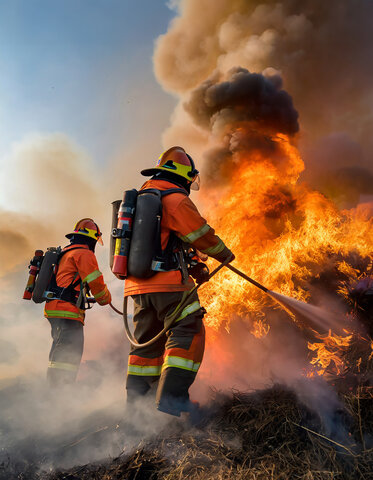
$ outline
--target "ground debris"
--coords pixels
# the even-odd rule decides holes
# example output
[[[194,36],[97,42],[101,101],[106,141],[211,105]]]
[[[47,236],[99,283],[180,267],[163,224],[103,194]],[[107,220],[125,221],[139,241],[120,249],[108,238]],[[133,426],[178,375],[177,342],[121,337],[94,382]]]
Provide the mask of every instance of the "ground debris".
[[[143,441],[131,452],[105,462],[75,467],[66,471],[42,472],[29,465],[30,476],[12,476],[2,477],[0,468],[0,478],[36,480],[196,480],[332,480],[372,480],[373,462],[373,395],[365,390],[363,396],[360,391],[343,396],[346,412],[338,417],[342,431],[346,431],[346,437],[331,438],[325,430],[320,417],[300,402],[292,391],[282,386],[275,386],[268,389],[250,393],[233,392],[229,395],[216,394],[213,402],[197,425],[167,429],[155,437]]]

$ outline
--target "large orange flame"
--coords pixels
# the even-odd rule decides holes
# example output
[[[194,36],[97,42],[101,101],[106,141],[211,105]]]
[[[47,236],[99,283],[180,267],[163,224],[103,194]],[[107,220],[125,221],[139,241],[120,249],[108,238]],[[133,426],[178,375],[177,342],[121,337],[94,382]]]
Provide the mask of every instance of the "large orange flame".
[[[270,289],[299,300],[309,301],[308,281],[318,276],[328,262],[338,255],[347,257],[348,253],[354,251],[363,257],[371,255],[373,242],[372,221],[368,214],[358,210],[339,211],[335,205],[320,193],[298,183],[298,178],[304,167],[303,162],[297,149],[285,135],[278,135],[273,139],[278,146],[275,158],[270,158],[258,150],[255,154],[240,151],[233,156],[234,171],[230,172],[231,178],[220,197],[216,197],[218,189],[206,188],[203,200],[209,221],[237,257],[233,264]],[[206,324],[216,330],[222,326],[227,329],[236,316],[246,319],[254,335],[259,337],[266,334],[269,328],[263,313],[267,307],[274,305],[272,300],[260,290],[252,286],[226,268],[201,290],[201,297],[208,312]],[[347,261],[335,263],[335,268],[346,269]],[[325,364],[329,361],[319,355],[317,361]],[[330,333],[326,340],[332,342]],[[335,337],[336,345],[341,340]],[[334,357],[334,364],[340,365]]]

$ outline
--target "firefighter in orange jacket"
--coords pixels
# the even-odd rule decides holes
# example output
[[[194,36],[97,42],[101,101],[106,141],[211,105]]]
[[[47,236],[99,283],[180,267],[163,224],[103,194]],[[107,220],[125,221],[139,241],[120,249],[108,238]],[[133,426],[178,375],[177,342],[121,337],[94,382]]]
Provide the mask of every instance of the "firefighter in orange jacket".
[[[204,310],[200,305],[197,293],[195,293],[174,323],[167,335],[149,347],[131,347],[127,375],[127,399],[130,401],[147,393],[153,385],[157,386],[156,397],[157,408],[161,411],[178,416],[184,411],[191,411],[193,405],[190,401],[188,391],[194,380],[201,363],[204,351],[205,337],[203,322]],[[153,188],[163,191],[172,188],[179,188],[181,193],[172,193],[163,197],[162,202],[161,241],[163,251],[165,251],[171,235],[175,235],[182,241],[200,251],[205,257],[210,256],[220,261],[233,260],[234,256],[200,214],[189,197],[190,189],[199,190],[199,176],[192,159],[182,147],[172,147],[161,156],[156,167],[144,170],[140,173],[153,177],[143,185],[142,189]],[[183,280],[180,268],[169,271],[161,271],[147,279],[141,279],[130,276],[126,279],[124,296],[132,296],[134,303],[134,336],[139,343],[144,343],[162,330],[165,316],[174,310],[181,300],[184,292],[193,288],[194,282],[190,276]],[[203,263],[197,266],[194,275],[198,284],[208,280],[208,269]]]
[[[46,303],[44,314],[51,324],[51,333],[53,341],[49,357],[49,364],[47,374],[48,383],[53,386],[71,383],[75,381],[83,352],[84,338],[83,329],[85,314],[85,304],[87,288],[89,289],[99,305],[105,305],[111,302],[111,295],[99,270],[94,252],[97,241],[102,244],[102,235],[98,226],[92,219],[86,218],[77,222],[72,233],[66,235],[71,244],[63,249],[63,255],[58,264],[54,289],[58,298]]]

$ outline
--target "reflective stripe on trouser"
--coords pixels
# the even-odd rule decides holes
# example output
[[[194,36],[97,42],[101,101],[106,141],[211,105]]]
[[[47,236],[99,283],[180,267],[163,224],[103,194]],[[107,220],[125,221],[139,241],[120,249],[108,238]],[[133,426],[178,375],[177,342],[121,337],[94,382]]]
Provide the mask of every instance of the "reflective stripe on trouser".
[[[59,370],[71,371],[75,372],[78,370],[79,366],[80,365],[78,365],[62,362],[49,361],[48,368],[61,369]]]
[[[84,338],[83,333],[83,324],[75,320],[63,318],[48,318],[51,325],[51,333],[53,341],[49,356],[49,362],[47,374],[48,383],[53,386],[62,384],[71,383],[75,381],[79,367],[83,351]]]
[[[197,372],[200,366],[200,362],[196,362],[196,363],[191,360],[181,357],[177,356],[167,355],[165,358],[163,365],[162,370],[169,367],[173,367],[182,369],[194,372]]]
[[[162,367],[162,371],[158,387],[156,399],[157,406],[159,410],[175,415],[179,415],[181,411],[187,411],[189,406],[189,395],[188,391],[195,379],[198,370],[202,361],[204,351],[205,339],[205,329],[201,319],[200,328],[199,332],[195,334],[189,348],[182,348],[182,339],[177,337],[184,332],[177,331],[172,333],[169,338],[166,345],[165,359]],[[187,321],[193,314],[189,317],[186,317]]]
[[[79,313],[66,310],[49,310],[45,309],[45,314],[48,319],[50,318],[54,318],[59,319],[63,318],[80,320],[84,320],[84,312],[82,309]]]
[[[155,358],[144,358],[133,354],[129,356],[128,368],[127,372],[132,375],[143,376],[160,376],[161,372],[163,360],[163,356]]]
[[[131,347],[126,388],[133,399],[133,392],[137,391],[139,395],[144,395],[150,388],[152,383],[161,378],[157,393],[157,398],[162,398],[163,392],[170,392],[175,393],[175,389],[168,385],[170,376],[166,371],[177,371],[176,388],[183,398],[189,398],[188,389],[192,383],[202,359],[204,346],[204,329],[202,324],[203,312],[199,303],[197,292],[191,298],[189,303],[182,311],[168,334],[149,347]],[[173,311],[182,299],[183,292],[161,292],[137,295],[133,297],[135,306],[134,315],[134,322],[135,326],[134,335],[139,343],[143,343],[152,338],[163,328],[163,321],[167,314]],[[171,383],[175,384],[175,379]]]

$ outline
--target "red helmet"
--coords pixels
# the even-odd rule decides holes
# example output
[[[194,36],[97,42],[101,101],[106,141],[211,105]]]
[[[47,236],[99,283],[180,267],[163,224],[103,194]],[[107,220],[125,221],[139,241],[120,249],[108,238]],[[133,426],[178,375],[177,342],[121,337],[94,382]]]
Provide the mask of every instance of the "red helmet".
[[[66,238],[70,239],[73,235],[77,234],[86,236],[93,239],[97,241],[103,246],[102,234],[97,224],[90,218],[85,218],[80,220],[76,224],[72,233],[66,234]]]

